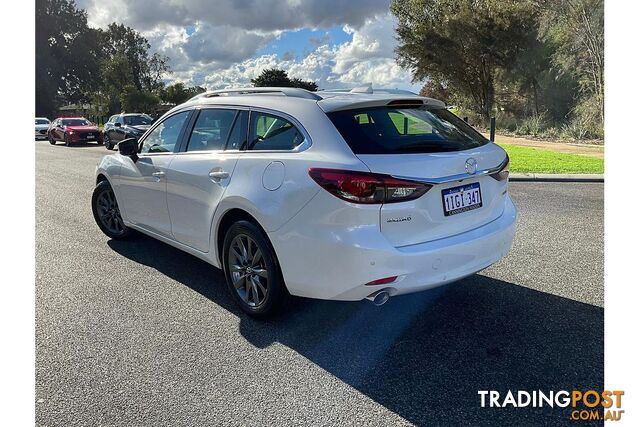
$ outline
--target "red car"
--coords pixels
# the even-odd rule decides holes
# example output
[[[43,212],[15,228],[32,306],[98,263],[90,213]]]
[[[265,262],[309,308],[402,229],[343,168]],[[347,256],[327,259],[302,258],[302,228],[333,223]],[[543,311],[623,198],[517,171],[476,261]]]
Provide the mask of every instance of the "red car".
[[[57,141],[64,141],[66,146],[81,142],[95,141],[98,145],[102,145],[102,135],[98,127],[85,118],[81,117],[59,117],[52,122],[48,130],[48,137],[50,144],[55,145]]]

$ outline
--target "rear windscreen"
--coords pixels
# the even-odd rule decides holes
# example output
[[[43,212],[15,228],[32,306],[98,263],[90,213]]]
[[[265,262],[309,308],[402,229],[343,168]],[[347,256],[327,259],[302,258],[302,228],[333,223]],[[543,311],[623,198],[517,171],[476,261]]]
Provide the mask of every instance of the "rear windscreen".
[[[328,116],[355,154],[393,154],[447,152],[466,150],[484,145],[489,141],[463,121],[446,109],[422,106],[414,107],[380,107],[329,112]]]

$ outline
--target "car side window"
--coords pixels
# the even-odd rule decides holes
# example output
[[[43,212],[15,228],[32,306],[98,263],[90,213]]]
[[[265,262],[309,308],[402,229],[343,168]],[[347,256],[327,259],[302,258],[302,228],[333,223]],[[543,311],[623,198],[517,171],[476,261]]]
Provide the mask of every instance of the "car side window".
[[[141,153],[152,153],[173,152],[178,141],[190,112],[191,111],[183,111],[169,117],[155,127],[147,136],[143,142]]]
[[[258,112],[251,112],[250,128],[251,132],[249,150],[292,150],[303,142],[304,137],[300,131],[289,121],[281,117],[266,113]]]
[[[187,146],[187,151],[215,151],[224,150],[226,142],[231,130],[236,114],[236,110],[226,109],[203,109],[198,116]]]
[[[114,121],[121,124],[125,123],[124,122],[124,120],[122,116],[117,116],[116,120]]]

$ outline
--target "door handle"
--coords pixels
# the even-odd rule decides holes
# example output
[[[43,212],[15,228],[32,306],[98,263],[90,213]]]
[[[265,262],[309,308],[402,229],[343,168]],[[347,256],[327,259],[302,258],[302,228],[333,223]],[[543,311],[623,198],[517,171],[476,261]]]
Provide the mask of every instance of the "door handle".
[[[216,171],[212,171],[209,173],[209,177],[214,180],[220,180],[224,179],[229,178],[229,173],[225,171],[218,170]]]
[[[165,176],[165,172],[161,171],[157,171],[157,172],[152,173],[152,177],[153,176],[157,178],[161,178]]]

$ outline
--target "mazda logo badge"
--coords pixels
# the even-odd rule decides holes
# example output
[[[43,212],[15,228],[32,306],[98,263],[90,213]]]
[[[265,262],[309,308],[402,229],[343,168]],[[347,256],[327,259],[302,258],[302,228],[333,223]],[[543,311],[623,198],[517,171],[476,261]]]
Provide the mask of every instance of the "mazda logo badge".
[[[476,159],[472,158],[470,158],[466,160],[465,165],[465,169],[467,173],[472,175],[476,173],[477,171],[477,163]]]

